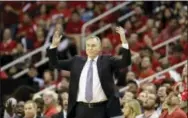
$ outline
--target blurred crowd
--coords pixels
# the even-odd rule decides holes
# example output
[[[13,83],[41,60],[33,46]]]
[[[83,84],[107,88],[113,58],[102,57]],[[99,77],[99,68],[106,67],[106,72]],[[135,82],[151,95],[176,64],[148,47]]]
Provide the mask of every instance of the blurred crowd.
[[[115,28],[118,24],[124,27],[131,52],[133,58],[131,67],[116,70],[115,76],[118,88],[127,87],[125,92],[120,93],[122,108],[125,118],[187,118],[188,112],[188,74],[187,65],[180,67],[175,70],[171,70],[166,73],[143,82],[140,81],[154,74],[188,59],[188,55],[188,9],[185,2],[136,2],[104,18],[90,26],[86,30],[87,35],[109,23],[113,23],[111,29],[107,30],[99,35],[102,43],[102,53],[119,57],[121,53],[121,43],[119,35],[115,33]],[[46,2],[42,1],[22,2],[8,2],[0,2],[1,16],[2,16],[0,25],[1,29],[0,48],[1,63],[0,67],[42,46],[47,43],[51,42],[51,38],[53,34],[55,24],[60,23],[63,27],[63,36],[62,41],[58,49],[58,57],[61,59],[67,59],[79,54],[86,57],[84,49],[80,52],[80,46],[81,28],[84,23],[103,13],[122,2],[104,2],[100,1],[96,2],[88,1],[76,2],[72,1],[68,2]],[[12,75],[25,68],[29,68],[29,72],[23,78],[28,80],[27,85],[35,91],[28,97],[33,100],[26,102],[25,96],[14,97],[7,96],[5,104],[5,118],[33,118],[36,114],[39,118],[44,116],[48,118],[66,118],[57,116],[66,115],[69,80],[70,73],[63,70],[58,70],[58,76],[55,77],[54,72],[49,65],[41,68],[37,68],[32,65],[41,59],[41,54],[34,56],[30,59],[16,65],[5,72],[0,72],[0,78],[5,80],[11,78]],[[154,51],[153,47],[178,35],[181,36],[179,40],[168,44],[168,51],[164,46]],[[41,96],[33,96],[34,93],[53,85],[57,86],[55,91],[47,91]],[[127,13],[134,10],[135,14],[129,18],[117,23],[117,18],[123,14]]]

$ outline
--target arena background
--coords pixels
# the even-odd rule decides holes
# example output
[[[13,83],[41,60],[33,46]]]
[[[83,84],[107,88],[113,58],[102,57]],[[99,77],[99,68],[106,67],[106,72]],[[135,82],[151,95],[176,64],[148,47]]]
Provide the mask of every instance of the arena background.
[[[184,66],[187,62],[188,52],[188,38],[187,34],[188,20],[188,1],[181,2],[171,1],[166,2],[162,1],[149,2],[123,1],[68,1],[70,2],[63,1],[59,2],[49,1],[19,1],[0,1],[0,8],[0,65],[1,103],[1,112],[3,116],[4,104],[8,98],[13,97],[17,99],[17,101],[26,101],[30,99],[34,96],[40,95],[42,91],[50,89],[54,90],[58,93],[65,90],[68,90],[69,78],[70,73],[66,71],[53,69],[46,56],[46,49],[50,44],[54,29],[55,24],[58,23],[62,24],[64,31],[62,40],[60,45],[58,48],[58,57],[61,59],[69,59],[76,55],[86,56],[85,51],[85,40],[88,36],[93,35],[99,36],[102,42],[103,54],[118,56],[121,54],[120,46],[121,44],[119,35],[114,30],[116,26],[122,26],[125,30],[126,37],[128,41],[132,56],[132,64],[130,67],[119,70],[118,69],[114,75],[115,81],[123,96],[128,80],[133,80],[137,83],[139,87],[145,84],[148,83],[153,83],[158,87],[166,81],[172,81],[174,88],[179,87],[179,83],[185,82],[182,72]],[[178,91],[179,94],[185,97],[184,93]],[[135,91],[140,91],[139,88]],[[187,101],[188,97],[185,98]]]

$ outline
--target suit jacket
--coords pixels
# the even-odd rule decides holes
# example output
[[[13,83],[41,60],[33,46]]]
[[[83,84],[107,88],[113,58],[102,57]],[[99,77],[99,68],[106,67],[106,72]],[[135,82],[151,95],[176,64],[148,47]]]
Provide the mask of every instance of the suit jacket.
[[[108,104],[107,102],[106,110],[107,114],[109,117],[118,116],[122,114],[121,112],[119,100],[119,97],[115,88],[115,86],[113,78],[113,74],[114,70],[121,68],[124,68],[131,64],[131,57],[130,50],[123,48],[122,54],[122,58],[120,59],[115,58],[115,57],[104,55],[100,55],[97,61],[97,65],[99,77],[101,84],[103,90],[105,94],[108,99]],[[80,56],[76,56],[71,59],[67,60],[58,60],[56,53],[56,48],[52,48],[54,49],[48,49],[47,53],[49,58],[50,63],[54,68],[66,70],[71,72],[71,75],[69,89],[68,109],[67,114],[67,118],[74,118],[75,116],[75,109],[77,97],[78,89],[79,85],[79,81],[81,73],[82,70],[87,60],[88,59]]]

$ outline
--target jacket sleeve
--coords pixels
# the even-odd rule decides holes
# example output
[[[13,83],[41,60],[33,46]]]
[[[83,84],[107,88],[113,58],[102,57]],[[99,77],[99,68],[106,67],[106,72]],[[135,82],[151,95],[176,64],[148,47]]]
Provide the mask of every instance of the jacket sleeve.
[[[73,58],[66,60],[58,60],[57,53],[57,48],[49,49],[48,47],[47,52],[47,56],[49,57],[49,61],[52,66],[53,67],[59,69],[70,71],[74,58]]]
[[[131,63],[131,54],[129,49],[121,48],[121,52],[122,56],[121,58],[114,57],[110,57],[110,62],[113,69],[124,68],[130,65]]]

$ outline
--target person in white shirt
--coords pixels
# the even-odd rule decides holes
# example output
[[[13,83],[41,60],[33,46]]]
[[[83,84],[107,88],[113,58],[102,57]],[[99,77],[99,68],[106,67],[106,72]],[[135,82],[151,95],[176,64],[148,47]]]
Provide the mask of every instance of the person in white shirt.
[[[51,45],[47,52],[48,54],[50,64],[55,68],[62,70],[70,71],[71,78],[70,78],[68,107],[67,114],[67,118],[111,118],[109,117],[116,118],[123,118],[120,106],[119,95],[116,89],[113,77],[115,70],[122,68],[128,67],[131,63],[131,56],[127,41],[125,35],[125,30],[121,27],[116,27],[116,31],[120,36],[122,44],[122,58],[117,58],[107,55],[101,55],[101,41],[98,37],[94,36],[90,37],[86,40],[86,50],[87,58],[79,56],[76,56],[71,59],[67,60],[58,60],[56,53],[57,52],[57,48],[59,44],[62,37],[62,30],[63,32],[62,26],[57,24],[56,28]]]

